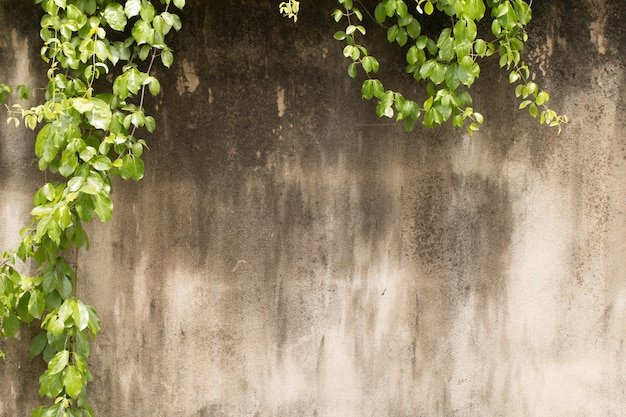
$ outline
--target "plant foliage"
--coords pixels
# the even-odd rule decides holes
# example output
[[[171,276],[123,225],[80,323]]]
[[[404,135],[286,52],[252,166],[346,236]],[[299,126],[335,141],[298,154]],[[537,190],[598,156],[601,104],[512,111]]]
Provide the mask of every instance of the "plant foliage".
[[[31,223],[21,231],[21,241],[16,249],[5,252],[0,262],[0,330],[3,337],[12,337],[18,334],[21,325],[39,323],[42,330],[32,341],[29,352],[33,356],[41,355],[48,367],[39,378],[39,394],[51,400],[51,405],[36,407],[31,417],[90,417],[94,414],[86,395],[87,384],[93,377],[87,365],[91,341],[100,332],[100,321],[94,309],[78,298],[76,265],[78,249],[90,245],[83,226],[97,217],[105,223],[111,219],[113,208],[111,197],[113,178],[140,180],[144,174],[142,155],[146,142],[139,136],[155,131],[155,119],[145,114],[143,105],[146,91],[157,96],[161,85],[151,72],[157,58],[167,68],[173,63],[173,53],[164,40],[169,32],[181,29],[181,20],[174,10],[183,8],[186,0],[127,0],[123,2],[108,0],[36,0],[43,10],[40,35],[43,41],[41,57],[49,65],[44,103],[27,109],[18,104],[11,106],[9,121],[18,124],[22,121],[30,129],[38,129],[35,145],[39,168],[49,173],[54,180],[43,185],[35,194]],[[35,265],[33,277],[18,271],[19,264],[32,261]],[[0,87],[0,100],[14,90],[3,83]],[[18,97],[28,98],[28,86],[18,86]]]
[[[425,89],[426,97],[423,103],[407,98],[400,92],[385,88],[382,81],[374,76],[380,69],[379,60],[369,53],[362,41],[366,33],[363,11],[355,5],[353,0],[338,0],[340,7],[331,14],[336,22],[346,21],[346,29],[335,33],[334,38],[345,43],[343,55],[352,61],[348,66],[348,75],[355,79],[360,69],[366,75],[361,87],[362,98],[377,101],[376,112],[379,117],[395,117],[397,121],[403,121],[406,131],[412,130],[419,118],[426,127],[437,127],[450,120],[454,127],[465,127],[471,136],[483,122],[483,116],[472,108],[472,98],[469,91],[480,74],[479,59],[498,55],[500,68],[507,69],[509,82],[516,85],[514,94],[522,100],[518,108],[527,110],[532,117],[539,117],[540,123],[557,127],[559,134],[563,124],[568,122],[567,116],[559,115],[548,107],[549,94],[532,81],[529,68],[521,59],[521,53],[528,38],[525,26],[531,21],[531,5],[523,0],[394,0],[383,0],[378,2],[373,10],[366,10],[366,15],[372,16],[378,24],[385,26],[387,41],[405,51],[406,71]],[[435,13],[444,13],[448,18],[449,24],[441,29],[437,36],[431,37],[422,31],[422,21]],[[281,3],[280,9],[283,14],[296,20],[299,7],[297,0]],[[490,31],[483,36],[479,31],[480,22],[488,16],[491,20]]]

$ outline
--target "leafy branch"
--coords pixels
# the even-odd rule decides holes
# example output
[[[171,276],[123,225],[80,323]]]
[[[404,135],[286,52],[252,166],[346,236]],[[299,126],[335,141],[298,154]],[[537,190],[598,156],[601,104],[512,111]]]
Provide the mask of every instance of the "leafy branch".
[[[113,178],[140,180],[144,174],[144,164],[141,158],[146,142],[136,136],[140,128],[151,134],[156,127],[154,118],[145,114],[144,101],[146,90],[157,96],[161,84],[151,73],[157,56],[167,68],[173,63],[173,55],[164,38],[172,29],[180,30],[182,25],[178,15],[169,11],[171,3],[180,10],[185,6],[185,0],[126,0],[123,4],[109,0],[36,0],[45,13],[41,20],[42,58],[49,65],[44,103],[27,109],[18,104],[11,106],[9,121],[19,125],[20,118],[29,129],[38,129],[35,146],[39,169],[50,174],[55,181],[44,184],[35,194],[30,224],[22,229],[19,247],[5,252],[0,260],[0,331],[3,337],[12,337],[18,334],[21,324],[31,325],[37,322],[43,330],[31,341],[31,356],[41,355],[48,367],[39,378],[39,394],[52,400],[52,405],[36,407],[32,417],[93,417],[93,410],[87,400],[86,387],[93,377],[87,366],[91,340],[100,332],[100,321],[94,309],[77,297],[77,266],[66,259],[67,254],[90,245],[82,223],[93,221],[95,214],[103,223],[111,220],[113,208],[111,197]],[[31,260],[36,267],[32,277],[18,271],[17,265]],[[112,77],[113,83],[96,90],[96,82],[105,75]],[[0,100],[13,91],[10,86],[0,85]],[[18,95],[25,98],[29,92],[26,87],[18,87]]]
[[[472,99],[469,91],[480,74],[479,59],[489,57],[497,53],[500,57],[500,67],[506,67],[509,72],[509,82],[518,84],[515,90],[516,96],[522,98],[520,109],[527,108],[532,117],[540,116],[540,123],[559,128],[558,133],[568,121],[567,116],[558,114],[547,106],[550,96],[532,81],[530,71],[521,58],[521,52],[528,37],[525,29],[531,18],[530,4],[522,0],[416,0],[413,13],[405,0],[383,0],[377,3],[373,14],[376,21],[381,25],[391,20],[386,33],[387,41],[403,49],[407,65],[404,72],[411,74],[416,82],[425,87],[426,98],[421,105],[413,100],[405,98],[401,92],[385,89],[381,80],[372,76],[379,72],[380,62],[370,54],[360,39],[366,35],[366,30],[362,23],[364,13],[350,0],[337,0],[341,7],[332,13],[334,20],[339,22],[345,19],[347,23],[346,29],[335,33],[333,38],[346,42],[342,54],[353,61],[348,66],[348,75],[354,79],[361,68],[366,77],[361,86],[361,95],[364,99],[377,101],[376,112],[379,117],[396,117],[396,121],[402,120],[407,131],[412,130],[420,116],[425,127],[437,127],[450,120],[454,127],[465,127],[471,136],[483,122],[483,116],[471,107]],[[450,27],[443,27],[437,37],[432,38],[422,33],[421,19],[436,12],[445,13],[451,20]],[[496,39],[486,39],[479,36],[478,24],[489,10],[492,19],[491,34]],[[281,12],[288,17],[297,18],[298,1],[292,0],[281,4]]]

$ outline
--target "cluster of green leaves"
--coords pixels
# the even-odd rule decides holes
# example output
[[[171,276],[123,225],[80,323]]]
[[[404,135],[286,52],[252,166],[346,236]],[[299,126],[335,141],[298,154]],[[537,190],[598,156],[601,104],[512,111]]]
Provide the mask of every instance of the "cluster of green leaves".
[[[407,65],[405,69],[418,82],[424,84],[427,97],[421,105],[415,101],[404,97],[400,92],[384,88],[383,83],[373,76],[380,70],[379,62],[358,39],[367,33],[363,22],[363,12],[355,6],[353,0],[337,0],[343,8],[334,10],[333,17],[338,23],[345,18],[348,24],[346,29],[335,33],[335,39],[345,41],[344,56],[352,61],[348,67],[348,76],[355,78],[360,67],[366,76],[361,88],[362,98],[377,100],[376,112],[378,116],[394,117],[404,121],[405,129],[410,132],[421,115],[423,124],[428,127],[437,127],[449,120],[456,127],[466,126],[470,135],[478,129],[484,118],[471,107],[472,99],[469,90],[480,74],[479,58],[485,58],[498,53],[500,57],[500,67],[505,67],[510,72],[509,81],[518,84],[515,90],[517,96],[524,99],[519,108],[527,108],[531,116],[536,117],[540,113],[540,123],[557,126],[560,132],[562,124],[567,123],[567,117],[556,113],[546,106],[550,96],[530,80],[530,71],[521,59],[521,52],[527,37],[525,28],[531,18],[531,8],[524,0],[486,0],[486,4],[481,0],[418,0],[410,7],[404,0],[381,0],[373,11],[374,18],[381,25],[388,24],[386,35],[387,41],[400,47],[405,51]],[[450,25],[442,28],[437,37],[430,37],[423,33],[420,21],[424,14],[430,15],[437,11],[449,16]],[[488,10],[491,14],[492,22],[488,40],[479,36],[478,24],[484,17]]]
[[[28,128],[39,129],[35,143],[38,165],[53,181],[45,183],[35,194],[31,223],[21,231],[21,241],[16,249],[5,252],[0,260],[0,332],[5,338],[17,335],[21,324],[39,323],[43,331],[31,341],[30,355],[41,355],[48,367],[40,378],[40,395],[54,400],[51,405],[36,407],[32,417],[66,417],[93,416],[93,411],[87,400],[86,387],[92,376],[87,366],[90,340],[100,332],[100,322],[95,310],[77,297],[77,279],[76,268],[78,249],[90,245],[82,223],[92,221],[96,214],[103,223],[111,219],[113,207],[111,196],[113,178],[140,180],[144,174],[142,154],[147,142],[137,136],[141,132],[153,133],[156,120],[144,112],[144,98],[147,91],[156,96],[160,90],[160,83],[150,72],[157,57],[168,68],[173,62],[172,51],[164,41],[168,32],[181,29],[181,21],[171,6],[182,9],[186,0],[34,0],[45,11],[41,21],[42,57],[49,65],[44,103],[27,109],[16,103],[11,107],[9,121],[18,124],[21,119]],[[34,260],[35,276],[31,277],[18,271],[18,266]],[[3,83],[0,87],[0,100],[14,90]],[[19,86],[18,97],[28,97],[28,87]],[[65,258],[73,253],[76,257],[73,264]]]

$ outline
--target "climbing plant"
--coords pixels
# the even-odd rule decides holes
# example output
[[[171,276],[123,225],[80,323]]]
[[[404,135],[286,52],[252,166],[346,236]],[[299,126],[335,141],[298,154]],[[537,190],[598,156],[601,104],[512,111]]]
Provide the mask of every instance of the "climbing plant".
[[[521,100],[519,107],[527,110],[532,117],[539,117],[539,122],[557,128],[559,133],[568,120],[567,116],[558,114],[547,106],[550,96],[533,81],[529,68],[520,57],[528,36],[526,28],[531,19],[531,3],[521,0],[395,0],[378,1],[372,10],[356,7],[354,0],[338,0],[340,7],[331,14],[336,22],[345,22],[348,26],[334,34],[334,38],[345,43],[343,55],[351,61],[348,67],[348,76],[356,78],[360,68],[365,75],[361,88],[362,98],[377,101],[376,114],[380,117],[395,117],[397,121],[403,121],[406,131],[412,130],[420,117],[424,126],[437,127],[450,120],[454,127],[465,127],[471,136],[483,122],[483,116],[472,107],[471,87],[480,74],[479,60],[495,55],[499,56],[499,65],[508,72],[509,83],[516,85],[513,92]],[[424,88],[426,98],[421,104],[398,91],[385,88],[383,82],[374,76],[380,69],[379,60],[369,53],[364,44],[366,29],[362,23],[365,15],[386,28],[386,40],[403,50],[406,62],[405,72],[412,75],[415,81]],[[445,15],[446,24],[432,37],[422,31],[422,22],[437,13]],[[299,6],[298,0],[290,0],[279,4],[280,13],[297,21]],[[487,14],[492,20],[485,34],[479,32],[480,24]]]
[[[94,416],[87,398],[87,383],[93,379],[87,363],[90,351],[90,341],[100,332],[100,321],[94,309],[80,299],[78,290],[79,276],[77,269],[78,249],[90,245],[83,226],[97,217],[105,223],[111,219],[113,207],[111,196],[113,178],[140,180],[144,174],[144,164],[141,158],[146,142],[140,137],[155,130],[155,119],[143,111],[146,92],[157,96],[161,85],[152,72],[157,59],[167,68],[173,63],[173,53],[164,40],[171,30],[181,30],[181,20],[174,10],[183,8],[186,0],[127,0],[122,3],[110,0],[36,0],[43,10],[40,35],[43,42],[41,57],[49,65],[43,103],[31,108],[23,108],[19,103],[9,107],[9,121],[17,125],[22,121],[30,129],[38,129],[35,146],[39,169],[46,172],[47,181],[35,194],[31,223],[21,230],[21,240],[16,249],[4,252],[0,261],[0,326],[2,337],[16,336],[22,325],[40,324],[42,330],[32,341],[29,352],[33,356],[41,355],[48,367],[39,378],[39,394],[52,402],[34,409],[32,417],[65,417]],[[5,99],[14,89],[3,83],[0,87],[0,99]],[[18,97],[27,98],[30,90],[25,86],[18,86]],[[18,268],[24,263],[32,265],[32,274],[21,273]]]
[[[156,129],[155,119],[144,111],[145,94],[159,95],[160,84],[152,72],[157,61],[170,68],[174,57],[164,38],[173,30],[181,30],[181,20],[175,11],[183,8],[186,0],[34,0],[44,10],[41,20],[42,58],[48,65],[46,86],[42,88],[43,103],[27,109],[16,103],[9,108],[8,122],[37,130],[34,150],[47,182],[35,193],[30,223],[21,230],[19,245],[0,257],[0,334],[4,337],[15,337],[23,326],[38,324],[42,330],[29,344],[32,357],[40,355],[48,366],[39,379],[39,394],[50,402],[33,410],[32,417],[90,417],[94,414],[87,398],[87,386],[93,377],[87,365],[91,340],[100,332],[100,321],[94,309],[79,298],[78,252],[90,244],[83,225],[97,217],[105,223],[112,218],[112,178],[138,181],[144,176],[143,152],[147,145],[143,137]],[[384,0],[365,13],[350,0],[337,0],[340,7],[331,14],[336,22],[346,22],[346,28],[335,33],[333,38],[346,43],[342,54],[349,59],[348,75],[354,79],[361,70],[365,78],[361,86],[361,97],[376,101],[377,116],[394,117],[411,131],[420,118],[426,127],[436,127],[451,119],[452,125],[476,132],[484,118],[473,109],[469,90],[480,73],[479,59],[499,55],[499,65],[506,70],[522,107],[542,123],[559,128],[568,120],[547,107],[550,96],[533,81],[528,67],[520,58],[527,37],[526,26],[531,18],[531,4],[521,0]],[[421,104],[397,91],[384,88],[383,82],[373,76],[379,72],[380,61],[368,52],[363,42],[367,31],[361,21],[367,16],[386,28],[386,40],[404,50],[407,65],[404,70],[425,87],[426,99]],[[423,20],[438,12],[449,16],[449,23],[434,37],[421,32]],[[280,12],[296,21],[301,4],[296,0],[279,3]],[[492,17],[488,34],[479,36],[479,22],[488,14]],[[20,99],[28,99],[30,88],[22,84],[14,89]],[[12,87],[0,83],[0,102],[15,91]]]

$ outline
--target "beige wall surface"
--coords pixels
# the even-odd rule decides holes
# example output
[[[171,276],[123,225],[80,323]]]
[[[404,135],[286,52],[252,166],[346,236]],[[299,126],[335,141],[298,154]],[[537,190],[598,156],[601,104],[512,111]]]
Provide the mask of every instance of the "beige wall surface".
[[[146,176],[139,184],[115,182],[113,221],[90,226],[91,250],[79,255],[79,295],[99,311],[103,328],[89,357],[95,379],[88,389],[99,417],[317,416],[322,417],[404,416],[626,416],[626,154],[625,3],[621,0],[567,0],[536,2],[525,57],[551,95],[554,108],[572,119],[560,137],[519,110],[506,74],[497,68],[497,60],[486,61],[474,91],[475,107],[485,115],[485,126],[472,137],[450,127],[407,133],[387,119],[376,118],[373,104],[359,98],[360,81],[347,78],[341,43],[333,40],[332,1],[304,1],[297,25],[278,16],[278,1],[189,1],[182,16],[184,29],[172,38],[176,60],[170,71],[157,69],[164,91],[148,108],[157,119],[157,132],[147,139]],[[33,192],[46,178],[36,169],[32,134],[0,124],[0,247],[14,245],[30,210]],[[41,82],[36,6],[21,0],[0,1],[0,83]],[[27,356],[29,328],[17,340],[0,340],[8,358],[0,366],[0,417],[26,417],[38,403],[37,378],[43,363]],[[403,61],[375,42],[369,50],[390,67]],[[391,85],[410,85],[410,79],[387,70],[380,76]]]

